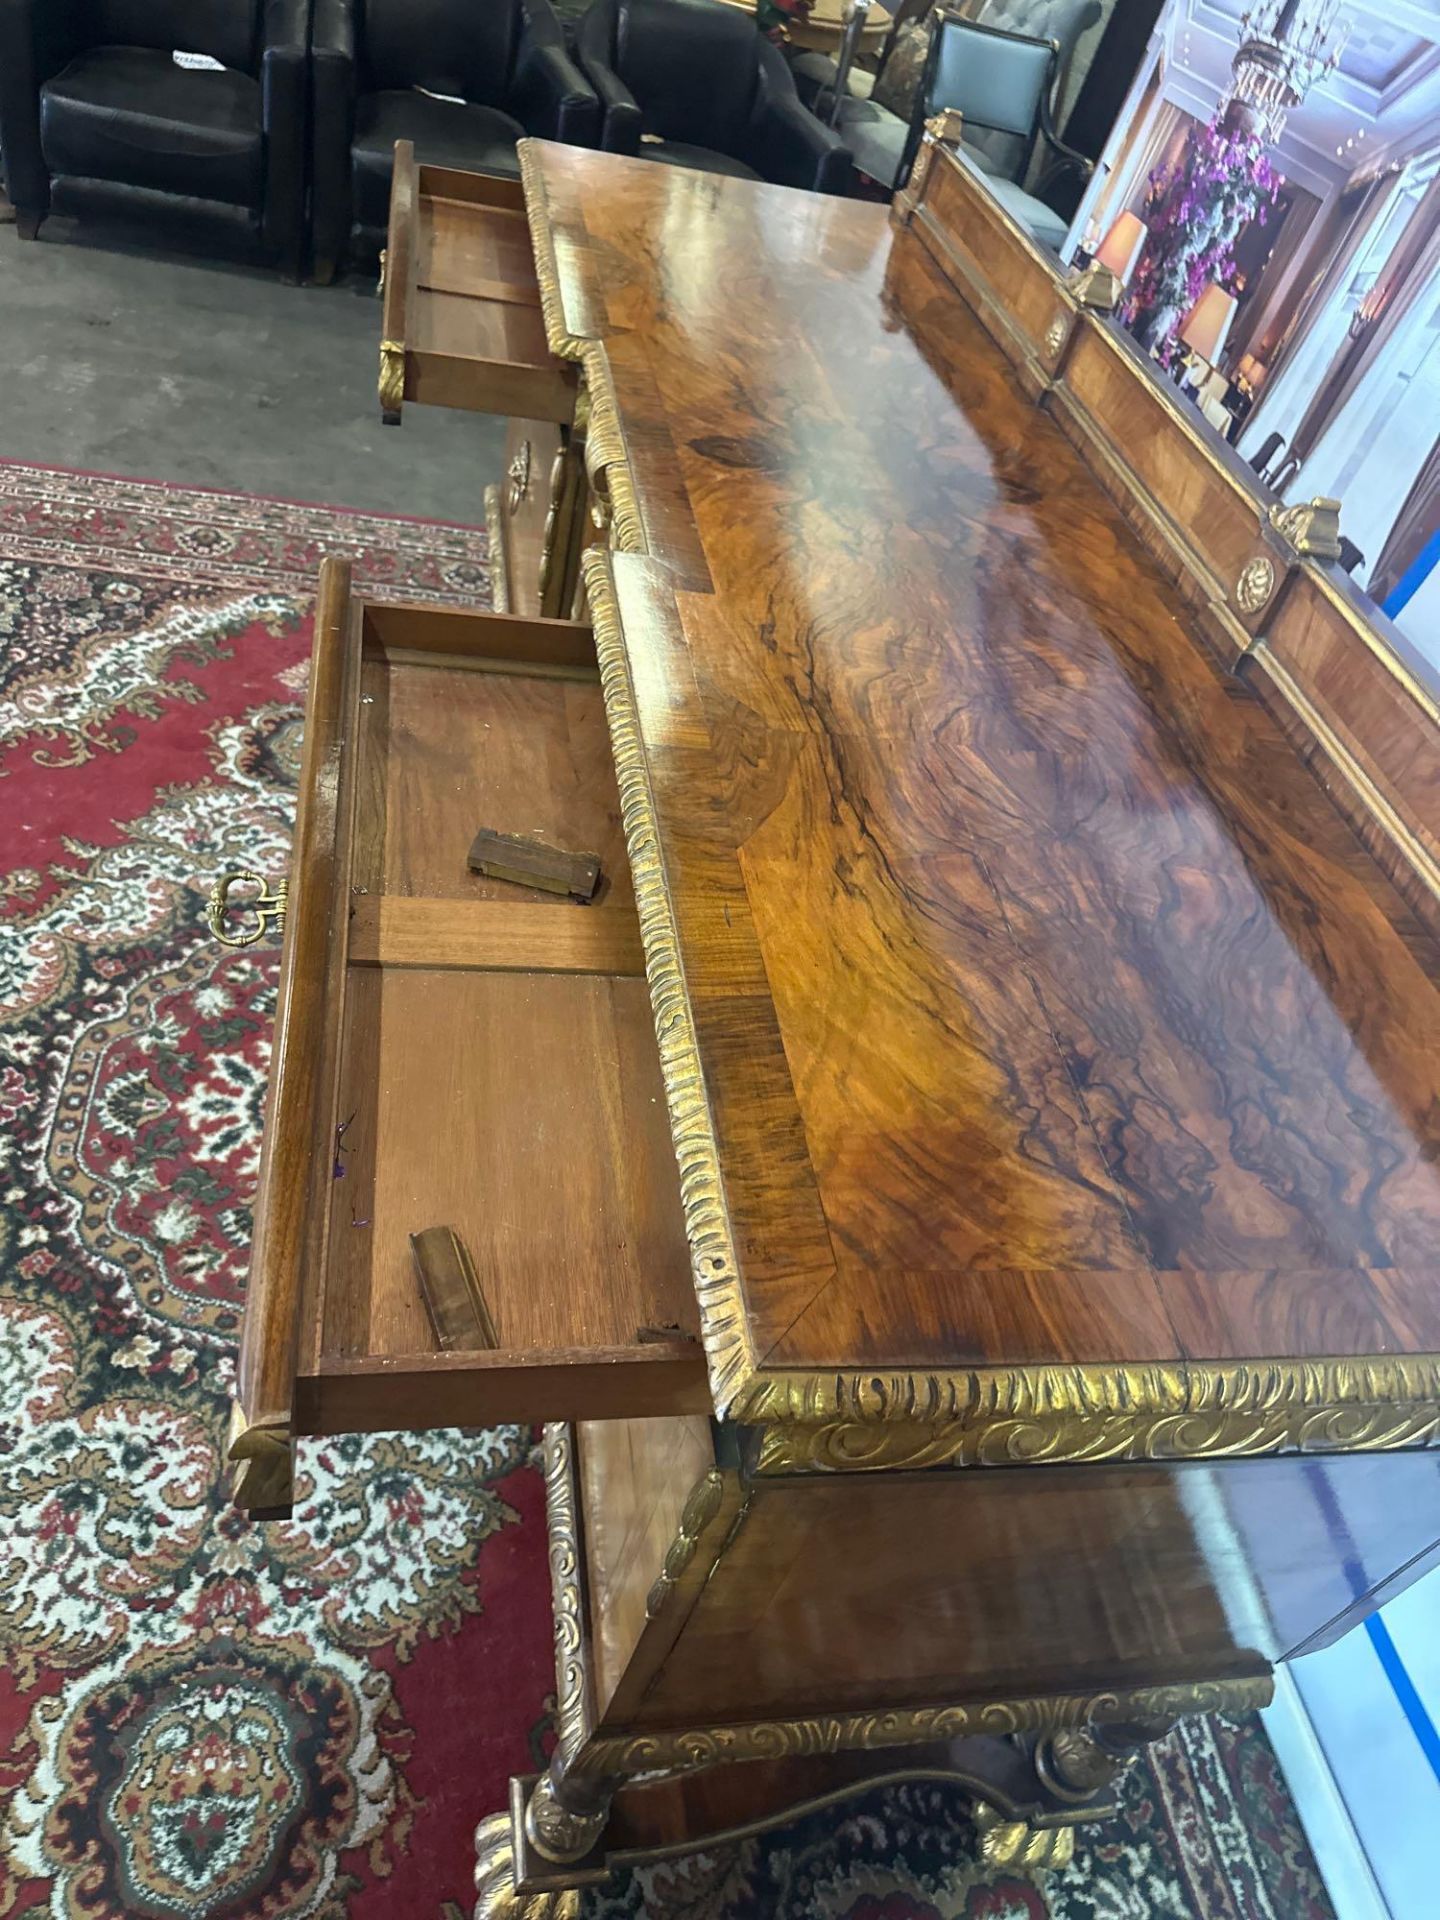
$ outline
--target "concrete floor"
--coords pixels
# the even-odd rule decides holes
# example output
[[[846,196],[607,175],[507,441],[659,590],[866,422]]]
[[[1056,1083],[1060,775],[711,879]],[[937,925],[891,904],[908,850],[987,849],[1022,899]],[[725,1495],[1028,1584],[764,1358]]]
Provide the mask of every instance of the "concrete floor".
[[[504,422],[442,409],[407,407],[401,428],[381,427],[376,399],[380,310],[372,283],[322,288],[286,286],[274,272],[221,263],[51,219],[36,242],[21,242],[13,225],[0,225],[0,333],[5,365],[4,398],[0,405],[0,457],[359,508],[476,523],[483,521],[483,486],[499,477]]]

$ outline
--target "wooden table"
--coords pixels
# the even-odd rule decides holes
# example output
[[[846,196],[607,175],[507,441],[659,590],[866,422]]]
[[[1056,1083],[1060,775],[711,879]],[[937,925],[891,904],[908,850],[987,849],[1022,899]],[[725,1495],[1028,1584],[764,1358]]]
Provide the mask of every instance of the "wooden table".
[[[973,169],[928,136],[908,195],[885,210],[536,142],[523,145],[524,199],[400,158],[384,316],[382,404],[504,405],[508,352],[516,405],[547,419],[582,507],[545,540],[546,580],[574,572],[579,619],[535,616],[527,577],[508,616],[356,605],[333,568],[322,593],[267,1147],[233,1448],[247,1505],[284,1509],[292,1432],[546,1419],[559,1744],[480,1833],[480,1914],[571,1915],[574,1889],[628,1861],[767,1821],[885,1774],[932,1771],[970,1785],[989,1859],[1058,1862],[1137,1749],[1187,1712],[1262,1704],[1275,1662],[1335,1635],[1438,1558],[1440,1406],[1436,687],[1327,561],[1328,515],[1276,505],[998,207]],[[497,1329],[497,1349],[439,1351],[407,1250],[408,1235],[444,1223],[468,1246]],[[467,873],[463,854],[480,825],[600,853],[610,890],[586,909]],[[534,251],[528,278],[511,242],[522,210]]]
[[[816,0],[808,19],[792,18],[786,23],[790,40],[798,48],[833,54],[838,51],[845,27],[845,0]],[[878,53],[893,23],[892,16],[878,1],[874,0],[860,38],[860,51],[865,54]],[[722,3],[753,15],[756,10],[752,0],[722,0]]]

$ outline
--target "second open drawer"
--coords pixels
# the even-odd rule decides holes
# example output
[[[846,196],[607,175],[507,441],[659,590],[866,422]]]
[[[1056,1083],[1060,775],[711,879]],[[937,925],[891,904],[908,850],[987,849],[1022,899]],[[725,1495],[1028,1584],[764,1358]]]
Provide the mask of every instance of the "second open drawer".
[[[574,623],[356,602],[342,567],[328,563],[322,584],[250,1290],[242,1342],[233,1446],[241,1500],[265,1508],[284,1506],[291,1434],[704,1411],[709,1406],[680,1197],[603,703],[588,627]],[[436,1225],[452,1227],[467,1248],[496,1327],[495,1349],[440,1352],[422,1294],[409,1236]],[[466,853],[482,826],[601,856],[602,881],[591,905],[470,872]]]
[[[404,400],[566,424],[573,416],[578,388],[578,368],[555,357],[548,347],[522,188],[518,181],[417,163],[412,142],[396,144],[387,244],[383,266],[380,404],[385,421],[398,422]]]

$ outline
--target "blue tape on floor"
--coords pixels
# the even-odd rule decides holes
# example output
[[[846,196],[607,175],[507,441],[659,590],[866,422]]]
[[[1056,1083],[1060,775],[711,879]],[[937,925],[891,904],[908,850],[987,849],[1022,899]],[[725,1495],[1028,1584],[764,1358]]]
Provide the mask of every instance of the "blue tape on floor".
[[[1365,1618],[1364,1627],[1387,1679],[1435,1777],[1440,1783],[1440,1733],[1420,1696],[1383,1619],[1378,1611]],[[1340,1552],[1346,1577],[1357,1600],[1366,1592],[1369,1583],[1349,1529],[1323,1463],[1312,1461],[1305,1464],[1304,1473],[1330,1534]]]
[[[1440,559],[1440,529],[1436,530],[1381,607],[1390,619],[1396,619],[1433,570]]]
[[[1440,1783],[1440,1735],[1418,1692],[1381,1615],[1377,1613],[1369,1616],[1364,1623],[1365,1629],[1395,1695],[1436,1779]]]

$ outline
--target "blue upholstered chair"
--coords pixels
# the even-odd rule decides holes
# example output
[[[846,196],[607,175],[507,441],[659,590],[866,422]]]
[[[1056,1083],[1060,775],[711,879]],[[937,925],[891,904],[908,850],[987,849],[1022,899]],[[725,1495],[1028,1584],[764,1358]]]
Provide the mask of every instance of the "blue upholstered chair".
[[[1056,42],[1058,56],[1052,109],[1057,113],[1080,37],[1101,18],[1100,0],[970,0],[959,11],[981,24]],[[896,97],[905,87],[900,71],[914,71],[911,45],[914,34],[924,35],[934,0],[886,0],[893,20],[873,73],[851,60],[840,90],[860,98],[874,97],[908,120],[907,104]],[[837,59],[817,51],[793,49],[787,55],[802,100],[826,116],[837,87]],[[989,152],[996,172],[1014,173],[1006,163],[1003,136],[976,133],[967,137],[966,144]]]
[[[885,187],[898,187],[908,176],[925,120],[945,108],[959,109],[966,129],[962,157],[987,178],[990,189],[1040,243],[1058,249],[1069,223],[1022,186],[1041,143],[1047,158],[1063,167],[1091,168],[1088,159],[1066,147],[1054,131],[1051,110],[1060,53],[1055,42],[980,23],[942,8],[932,14],[930,45],[924,73],[908,125],[875,101],[841,97],[833,122],[859,169]]]
[[[1054,74],[1045,105],[1056,126],[1061,120],[1061,100],[1080,36],[1102,19],[1101,0],[984,0],[982,5],[963,9],[978,25],[1053,43],[1056,51]],[[964,137],[964,146],[990,176],[1024,183],[1033,140],[1027,146],[1025,135],[1001,129],[981,128],[978,115]]]

